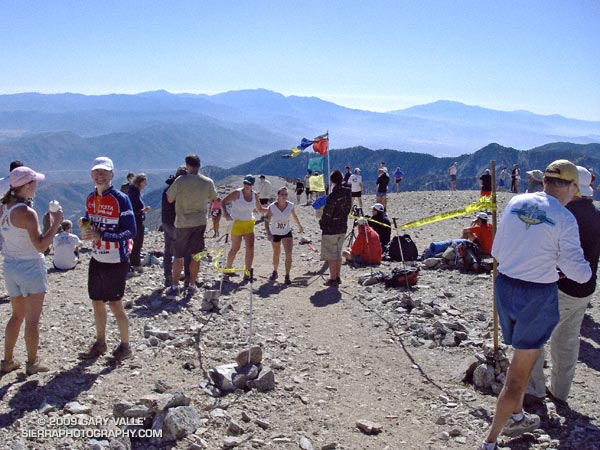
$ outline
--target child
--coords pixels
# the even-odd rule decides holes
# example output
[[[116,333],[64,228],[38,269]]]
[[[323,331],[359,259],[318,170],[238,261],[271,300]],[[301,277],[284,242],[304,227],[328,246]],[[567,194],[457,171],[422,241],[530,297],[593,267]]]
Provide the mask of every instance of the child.
[[[213,226],[213,233],[214,231],[213,237],[219,237],[219,227],[220,221],[222,214],[222,206],[220,197],[216,197],[218,198],[213,199],[211,203],[211,208],[210,208]]]
[[[57,234],[55,236],[53,240],[54,258],[53,263],[55,268],[59,270],[69,270],[75,267],[79,261],[79,248],[81,245],[81,241],[76,235],[72,233],[72,222],[69,220],[64,220],[61,224],[61,231]]]

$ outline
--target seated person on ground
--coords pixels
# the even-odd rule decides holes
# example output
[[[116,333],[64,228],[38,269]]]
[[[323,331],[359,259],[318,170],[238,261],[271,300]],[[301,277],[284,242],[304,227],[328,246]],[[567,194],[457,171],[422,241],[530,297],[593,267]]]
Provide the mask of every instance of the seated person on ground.
[[[370,227],[378,234],[381,244],[382,252],[385,252],[389,243],[391,239],[391,222],[385,213],[383,204],[379,203],[375,203],[372,207],[372,216],[369,222]]]
[[[64,220],[61,224],[60,232],[56,234],[53,240],[54,258],[53,263],[55,268],[61,270],[69,270],[74,268],[79,261],[79,248],[81,245],[81,241],[76,235],[72,233],[72,222],[69,220]]]
[[[343,251],[342,255],[347,261],[365,264],[377,264],[381,262],[382,256],[381,246],[378,234],[368,225],[359,220],[358,229],[358,236],[350,248],[350,249]]]
[[[490,255],[493,242],[493,234],[492,225],[488,223],[488,215],[484,212],[479,212],[476,217],[472,222],[470,227],[463,229],[462,237],[477,244],[482,254]]]

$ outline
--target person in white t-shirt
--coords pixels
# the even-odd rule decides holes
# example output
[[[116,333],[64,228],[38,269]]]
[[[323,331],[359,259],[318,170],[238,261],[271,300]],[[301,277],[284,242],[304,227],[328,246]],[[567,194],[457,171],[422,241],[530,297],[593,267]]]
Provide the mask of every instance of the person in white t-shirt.
[[[57,234],[55,236],[53,240],[54,258],[53,263],[55,268],[61,270],[69,270],[74,268],[79,261],[79,249],[81,245],[81,241],[76,235],[72,233],[72,222],[69,220],[64,220],[61,224],[61,231]]]
[[[356,198],[359,206],[362,210],[363,205],[362,204],[362,196],[363,186],[361,173],[360,168],[355,168],[353,174],[349,177],[349,182],[351,186],[352,194],[353,205]]]
[[[304,231],[294,209],[294,204],[288,200],[288,191],[286,187],[281,187],[277,193],[277,200],[269,205],[265,225],[268,240],[271,241],[273,249],[273,272],[270,278],[271,282],[277,280],[280,254],[282,243],[285,251],[285,284],[291,284],[290,273],[292,262],[293,239],[290,219],[293,218],[297,225],[300,233]]]

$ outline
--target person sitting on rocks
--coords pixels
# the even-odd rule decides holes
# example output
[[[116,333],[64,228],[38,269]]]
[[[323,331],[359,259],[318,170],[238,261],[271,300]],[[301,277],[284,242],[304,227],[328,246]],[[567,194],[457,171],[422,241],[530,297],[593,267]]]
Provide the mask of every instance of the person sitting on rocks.
[[[391,239],[391,222],[385,213],[383,204],[379,203],[375,203],[372,207],[372,214],[371,218],[369,222],[370,227],[378,234],[381,246],[382,252],[386,251],[388,246]]]
[[[74,268],[79,262],[79,249],[82,244],[78,236],[72,233],[72,222],[69,220],[64,220],[61,224],[61,231],[54,236],[53,242],[54,256],[53,263],[55,268],[59,270],[69,270]]]
[[[478,245],[482,254],[490,255],[493,242],[493,232],[492,225],[488,223],[488,214],[484,212],[479,212],[476,217],[472,222],[470,227],[463,229],[462,237]]]
[[[366,222],[365,220],[359,220],[358,229],[358,236],[350,248],[343,251],[342,256],[349,262],[354,262],[360,264],[379,264],[382,259],[382,251],[379,236]]]

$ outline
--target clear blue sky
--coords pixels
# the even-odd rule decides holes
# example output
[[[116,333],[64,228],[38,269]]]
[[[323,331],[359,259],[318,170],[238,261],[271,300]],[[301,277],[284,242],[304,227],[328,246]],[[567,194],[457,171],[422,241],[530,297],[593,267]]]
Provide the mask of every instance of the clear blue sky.
[[[523,109],[542,114],[556,114],[590,120],[600,120],[600,1],[596,0],[409,0],[270,0],[174,0],[152,1],[118,0],[0,0],[0,93],[30,92],[131,93],[162,89],[172,92],[213,93],[242,89],[263,88],[289,95],[316,96],[344,106],[383,112],[444,99],[503,110]]]

